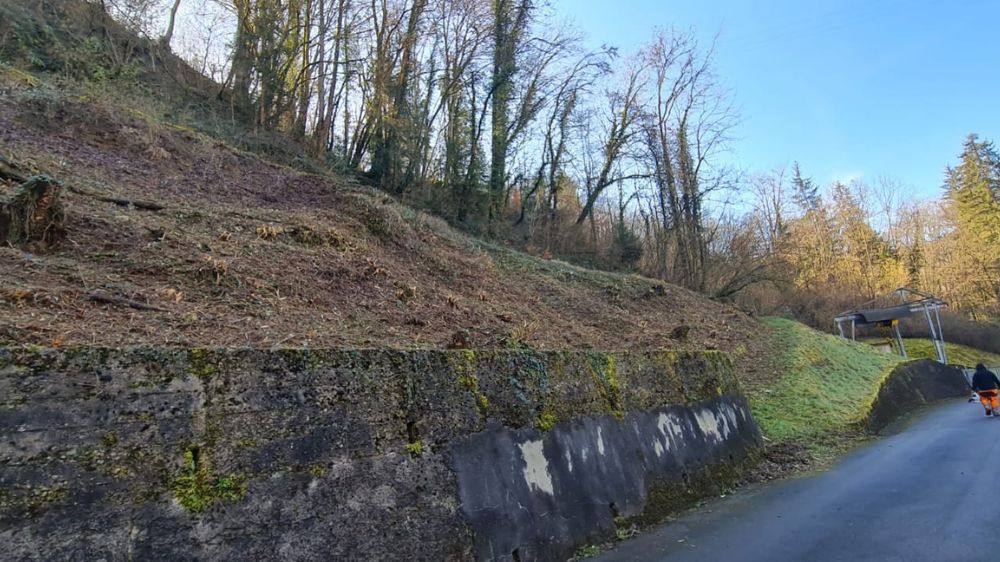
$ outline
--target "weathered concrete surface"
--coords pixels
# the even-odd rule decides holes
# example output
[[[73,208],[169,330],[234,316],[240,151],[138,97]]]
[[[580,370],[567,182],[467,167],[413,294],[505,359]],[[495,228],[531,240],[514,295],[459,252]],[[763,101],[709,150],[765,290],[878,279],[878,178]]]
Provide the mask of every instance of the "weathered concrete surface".
[[[429,433],[473,431],[479,417],[440,364],[431,365],[427,356],[369,352],[328,352],[128,350],[6,351],[0,358],[0,536],[4,558],[23,560],[270,560],[374,559],[398,556],[418,560],[467,559],[472,537],[459,512],[453,475],[443,455],[430,450],[416,457],[407,450],[409,424],[427,423]],[[431,373],[423,384],[408,384],[424,369]]]
[[[758,446],[761,437],[744,398],[725,396],[687,406],[667,406],[647,412],[628,413],[622,421],[612,416],[584,418],[542,433],[533,429],[513,430],[496,426],[454,445],[454,454],[462,508],[475,531],[477,557],[482,560],[565,560],[578,545],[613,535],[616,525],[627,519],[645,515],[657,519],[687,493],[699,498],[709,490],[693,489],[691,476],[716,466],[728,466],[732,475],[740,474],[737,469]],[[649,493],[672,486],[681,494],[664,505]],[[717,489],[729,483],[721,472],[708,479]]]
[[[588,562],[997,562],[1000,549],[1000,518],[995,491],[1000,485],[1000,448],[993,445],[1000,440],[1000,420],[984,416],[979,405],[953,399],[925,412],[903,431],[855,451],[828,470],[808,477],[775,482],[713,502],[710,508],[691,512],[626,542]]]
[[[893,370],[883,383],[867,418],[867,427],[876,433],[898,418],[922,406],[944,399],[965,396],[969,391],[964,377],[959,369],[929,360],[919,360],[901,364]]]
[[[634,437],[633,458],[621,442],[636,425],[648,436],[650,420],[636,414],[669,405],[740,404],[731,362],[720,353],[550,353],[526,351],[234,350],[128,349],[0,349],[0,544],[0,558],[22,560],[140,560],[144,559],[201,560],[461,560],[474,558],[488,537],[486,527],[472,525],[461,505],[452,444],[483,443],[495,434],[502,445],[504,431],[540,432],[542,446],[524,449],[530,458],[548,457],[550,447],[571,447],[568,435],[583,443],[588,433],[600,431],[608,458],[617,458],[623,474],[643,474],[655,497],[673,498],[707,491],[708,469],[690,475],[691,485],[654,484],[656,445]],[[607,511],[574,524],[566,545],[585,535],[607,531]],[[642,510],[639,488],[631,488],[616,508],[626,517]],[[726,463],[726,457],[694,450],[691,457]],[[738,458],[712,469],[738,470]],[[559,475],[552,492],[563,494],[565,477]],[[601,503],[613,492],[598,489]]]

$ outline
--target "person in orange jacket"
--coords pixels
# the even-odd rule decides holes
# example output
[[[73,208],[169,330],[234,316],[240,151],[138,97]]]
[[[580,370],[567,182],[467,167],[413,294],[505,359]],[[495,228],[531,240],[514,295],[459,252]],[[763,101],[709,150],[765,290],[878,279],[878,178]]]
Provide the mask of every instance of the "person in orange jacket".
[[[1000,416],[1000,379],[992,372],[987,369],[982,363],[976,365],[976,369],[972,379],[972,388],[979,395],[980,401],[984,408],[987,416]]]

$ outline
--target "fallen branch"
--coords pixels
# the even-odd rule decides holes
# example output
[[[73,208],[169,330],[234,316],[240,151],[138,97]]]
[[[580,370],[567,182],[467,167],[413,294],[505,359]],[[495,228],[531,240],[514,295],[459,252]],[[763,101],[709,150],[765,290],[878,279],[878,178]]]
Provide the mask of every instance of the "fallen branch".
[[[17,167],[11,162],[6,159],[2,156],[0,156],[0,179],[12,181],[19,183],[24,183],[27,179],[27,177],[22,175],[17,171]]]
[[[165,209],[165,206],[154,202],[109,197],[95,196],[99,201],[111,203],[121,206],[130,206],[139,209],[154,211],[159,211]]]
[[[139,209],[154,211],[159,211],[167,208],[163,205],[158,203],[138,200],[134,200],[123,198],[102,196],[86,190],[73,186],[64,186],[70,191],[76,194],[94,198],[100,201],[115,204],[121,206],[130,206]]]
[[[88,299],[97,302],[117,306],[122,306],[144,311],[149,311],[166,312],[166,309],[146,304],[138,301],[99,293],[92,293],[88,295]]]
[[[163,205],[155,202],[137,200],[133,200],[125,198],[104,196],[73,186],[63,184],[57,180],[53,180],[60,186],[76,194],[97,199],[98,201],[110,203],[121,206],[129,206],[139,209],[153,211],[160,211],[167,207]],[[18,170],[17,165],[0,155],[0,179],[11,181],[24,184],[28,178],[22,175]]]

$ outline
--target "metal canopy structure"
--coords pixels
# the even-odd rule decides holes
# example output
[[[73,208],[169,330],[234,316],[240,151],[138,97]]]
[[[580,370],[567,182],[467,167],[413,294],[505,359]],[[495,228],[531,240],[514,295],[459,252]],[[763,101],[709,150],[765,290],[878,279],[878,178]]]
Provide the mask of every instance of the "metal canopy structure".
[[[927,320],[932,342],[939,362],[947,364],[947,358],[941,326],[940,309],[948,306],[946,302],[927,293],[909,288],[900,288],[888,296],[881,299],[875,299],[863,304],[858,308],[838,314],[834,319],[841,337],[848,338],[844,327],[850,325],[850,339],[856,340],[856,326],[874,325],[891,328],[900,354],[905,358],[907,355],[898,326],[899,320],[913,316],[923,314]],[[877,305],[895,300],[899,304]]]

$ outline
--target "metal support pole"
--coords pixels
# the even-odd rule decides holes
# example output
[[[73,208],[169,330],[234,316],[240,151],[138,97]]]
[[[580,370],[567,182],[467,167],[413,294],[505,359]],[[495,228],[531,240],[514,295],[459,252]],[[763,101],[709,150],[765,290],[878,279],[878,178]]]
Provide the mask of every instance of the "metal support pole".
[[[934,322],[931,316],[928,308],[924,305],[923,310],[925,314],[931,334],[931,338],[935,349],[938,361],[942,363],[946,362],[938,337]]]
[[[937,323],[937,330],[939,338],[941,343],[941,347],[940,354],[944,364],[948,364],[947,352],[941,324],[940,315],[940,306],[935,306],[934,310]]]
[[[842,321],[837,321],[836,323],[839,333],[841,337],[846,339],[842,323]]]
[[[853,318],[851,324],[851,336],[852,341],[856,341],[856,329],[855,331],[856,326],[856,322]]]
[[[908,358],[898,325],[899,324],[894,321],[892,325],[894,337],[896,341],[900,355],[904,358]]]

